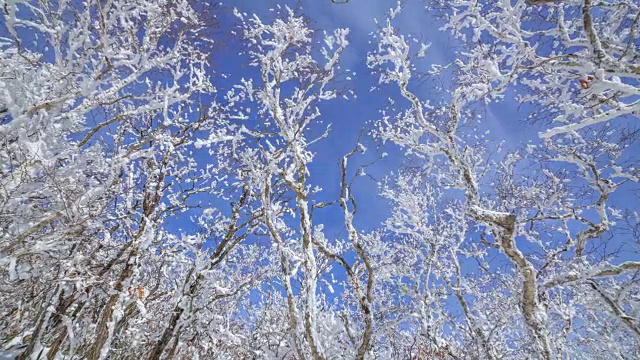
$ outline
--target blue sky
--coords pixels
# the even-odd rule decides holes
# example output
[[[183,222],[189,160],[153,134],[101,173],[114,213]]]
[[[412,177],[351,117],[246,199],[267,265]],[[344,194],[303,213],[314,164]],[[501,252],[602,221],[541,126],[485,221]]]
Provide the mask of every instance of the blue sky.
[[[312,28],[329,32],[336,28],[350,28],[349,47],[345,50],[342,60],[342,69],[354,72],[350,87],[358,96],[349,100],[336,100],[321,106],[323,124],[331,123],[331,132],[328,138],[314,146],[317,154],[310,168],[312,184],[323,187],[324,191],[319,200],[334,200],[339,194],[338,160],[354,147],[360,130],[364,127],[371,129],[366,123],[379,119],[379,111],[390,97],[404,104],[395,85],[383,85],[373,91],[369,91],[378,84],[378,79],[366,66],[367,53],[374,49],[372,34],[377,28],[376,19],[382,24],[390,8],[396,7],[396,1],[382,0],[375,1],[353,0],[346,4],[334,4],[329,0],[304,0],[297,2],[230,0],[221,4],[248,13],[256,13],[265,23],[274,17],[274,12],[269,10],[288,4],[310,18]],[[432,64],[445,65],[453,61],[456,43],[448,33],[438,30],[444,24],[425,9],[423,1],[406,1],[396,23],[403,34],[412,35],[431,46],[419,66],[427,70]],[[514,101],[487,107],[484,126],[491,130],[491,138],[506,142],[507,147],[514,148],[536,135],[537,131],[523,131],[527,126]],[[372,229],[385,219],[388,213],[388,205],[377,196],[377,183],[368,177],[360,177],[354,187],[358,208],[356,223],[363,232]],[[387,145],[383,150],[376,150],[377,144],[365,134],[363,141],[368,150],[366,155],[352,160],[351,164],[373,161],[383,151],[391,154],[368,169],[367,173],[378,181],[391,171],[397,170],[404,160],[399,150]],[[315,222],[324,224],[327,236],[332,237],[341,235],[343,221],[341,211],[321,209],[315,215]],[[239,66],[233,47],[219,58],[219,65],[238,79],[248,70]],[[416,91],[425,95],[437,93],[427,83]],[[350,169],[355,172],[356,165]]]
[[[352,149],[362,128],[366,129],[362,142],[368,149],[367,154],[351,159],[351,174],[355,171],[358,164],[370,162],[384,152],[391,154],[366,170],[378,182],[391,172],[399,169],[405,160],[400,150],[388,144],[382,149],[376,149],[378,145],[366,135],[371,128],[368,123],[379,119],[379,111],[390,97],[401,104],[405,104],[395,85],[382,85],[372,91],[378,84],[378,79],[366,65],[367,53],[374,49],[375,41],[371,34],[377,30],[376,20],[382,24],[389,9],[396,6],[396,0],[351,0],[345,4],[335,4],[328,0],[270,1],[226,0],[220,4],[225,8],[221,26],[224,34],[234,27],[237,33],[241,33],[240,24],[230,10],[236,7],[240,12],[255,13],[265,22],[272,20],[276,13],[270,10],[286,4],[308,17],[312,28],[329,32],[336,28],[350,28],[349,47],[345,50],[341,64],[343,70],[348,70],[352,81],[348,85],[357,96],[348,100],[338,99],[321,105],[323,125],[332,124],[329,137],[313,146],[316,156],[310,167],[311,175],[310,182],[325,189],[314,200],[327,201],[338,199],[340,189],[338,160]],[[461,46],[450,34],[439,30],[444,23],[425,8],[425,2],[420,0],[404,1],[403,10],[395,22],[402,34],[415,37],[431,45],[424,58],[417,59],[419,70],[428,69],[432,64],[447,65],[455,59],[454,51]],[[490,130],[488,150],[492,150],[502,141],[508,150],[518,148],[530,141],[537,141],[537,134],[545,124],[531,124],[526,121],[528,111],[527,106],[517,104],[512,91],[507,91],[505,101],[487,106],[483,118],[482,129]],[[354,187],[358,210],[355,221],[361,232],[375,229],[388,215],[389,205],[378,196],[377,182],[368,177],[360,177]],[[232,75],[226,79],[217,77],[213,80],[223,92],[242,78],[255,76],[255,70],[247,66],[247,56],[238,54],[244,50],[241,39],[230,39],[228,47],[223,47],[221,53],[213,56],[220,71]],[[315,212],[314,224],[323,224],[328,238],[345,237],[342,213],[338,206],[327,209],[321,209]],[[438,95],[427,82],[422,86],[413,89],[425,99]],[[191,225],[186,221],[177,220],[171,227],[188,229]],[[316,126],[315,130],[318,134],[325,129],[321,126]],[[444,76],[445,86],[450,86],[450,79]],[[206,163],[208,157],[198,159]]]
[[[331,124],[331,131],[328,138],[315,144],[312,148],[317,154],[309,168],[311,175],[309,182],[313,185],[322,187],[323,191],[314,197],[314,201],[330,201],[338,199],[340,192],[339,159],[354,148],[359,134],[364,126],[365,132],[361,141],[367,148],[367,154],[353,157],[349,161],[352,175],[359,164],[371,162],[385,152],[390,155],[377,162],[366,171],[371,177],[359,177],[353,187],[358,209],[354,222],[359,231],[366,232],[379,228],[389,215],[391,208],[387,201],[378,196],[378,182],[391,173],[400,169],[407,162],[402,151],[389,143],[382,147],[367,135],[372,128],[370,123],[380,119],[380,111],[390,97],[403,107],[406,100],[401,98],[397,86],[389,84],[378,86],[378,78],[366,65],[367,54],[377,46],[371,34],[377,30],[376,18],[382,25],[390,8],[397,6],[395,1],[383,0],[377,1],[351,0],[346,4],[335,5],[329,0],[303,0],[297,3],[289,2],[290,6],[309,18],[312,28],[329,32],[337,28],[350,28],[349,45],[343,55],[341,65],[343,70],[349,70],[352,82],[348,85],[357,96],[348,100],[338,99],[320,105],[322,126],[315,126],[315,133],[320,134],[324,129],[324,125]],[[417,59],[420,71],[428,69],[434,64],[446,66],[456,58],[454,52],[459,45],[448,33],[438,30],[444,24],[424,8],[425,1],[405,1],[403,12],[396,18],[400,33],[418,38],[421,42],[431,44],[424,58]],[[537,126],[526,123],[524,109],[519,107],[512,97],[503,103],[486,106],[481,129],[489,129],[491,133],[488,137],[491,143],[487,145],[490,151],[498,147],[501,141],[506,148],[516,149],[528,141],[537,139]],[[257,80],[255,70],[246,66],[246,56],[238,58],[243,46],[241,39],[234,39],[216,60],[219,70],[232,75],[218,84],[223,88],[236,83],[242,77],[252,77]],[[346,238],[342,211],[336,204],[329,208],[319,209],[314,212],[313,226],[323,224],[326,238],[333,240]],[[287,4],[281,1],[228,0],[221,4],[226,7],[236,8],[242,13],[256,13],[265,24],[274,18],[275,12],[269,10]],[[439,94],[428,81],[413,90],[425,100]],[[229,12],[228,17],[224,17],[222,23],[223,30],[233,25],[241,35],[238,21]],[[462,271],[476,271],[476,262],[465,260]],[[344,270],[335,266],[332,273],[338,280],[344,277]],[[451,86],[449,74],[444,77],[445,86]],[[336,296],[342,291],[341,286],[335,284]],[[474,239],[478,239],[478,234],[473,233]]]

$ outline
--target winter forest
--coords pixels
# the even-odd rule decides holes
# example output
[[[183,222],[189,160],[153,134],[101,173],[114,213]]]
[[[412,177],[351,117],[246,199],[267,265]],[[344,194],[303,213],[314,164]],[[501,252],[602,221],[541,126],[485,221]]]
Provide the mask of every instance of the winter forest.
[[[640,359],[640,2],[636,0],[395,0],[206,1],[188,0],[0,0],[0,359],[310,359]]]

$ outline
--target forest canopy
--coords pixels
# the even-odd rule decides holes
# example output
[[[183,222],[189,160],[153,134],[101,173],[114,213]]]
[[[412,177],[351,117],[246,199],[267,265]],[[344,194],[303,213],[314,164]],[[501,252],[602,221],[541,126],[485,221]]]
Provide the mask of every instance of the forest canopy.
[[[231,0],[214,4],[192,0],[0,0],[0,357],[23,359],[92,359],[636,359],[640,358],[640,217],[639,212],[640,2],[621,0],[511,0],[303,1],[269,5]]]

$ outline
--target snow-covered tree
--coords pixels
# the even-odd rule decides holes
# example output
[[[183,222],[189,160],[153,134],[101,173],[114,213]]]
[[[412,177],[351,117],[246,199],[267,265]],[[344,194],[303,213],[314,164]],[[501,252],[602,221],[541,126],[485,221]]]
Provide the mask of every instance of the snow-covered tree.
[[[411,47],[412,40],[391,26],[400,9],[396,7],[376,35],[379,47],[369,55],[368,65],[380,73],[380,83],[396,85],[404,103],[386,111],[374,135],[396,144],[424,163],[419,173],[426,184],[434,184],[464,199],[458,209],[448,213],[464,214],[466,227],[475,227],[478,237],[457,230],[464,240],[458,254],[453,253],[454,269],[457,258],[471,256],[479,265],[477,277],[495,278],[491,288],[466,285],[459,270],[453,280],[442,280],[459,301],[469,339],[460,338],[476,347],[476,358],[577,356],[586,352],[596,357],[609,353],[622,358],[637,356],[639,323],[634,314],[639,283],[635,280],[640,263],[609,246],[626,246],[631,240],[615,222],[626,218],[634,206],[615,197],[621,191],[637,191],[638,171],[629,147],[636,139],[626,128],[637,114],[637,57],[639,42],[636,32],[638,10],[634,5],[584,2],[497,2],[489,5],[463,1],[446,3],[447,28],[471,46],[455,59],[455,88],[443,94],[446,100],[439,103],[422,98],[411,85],[417,61],[424,54],[424,46]],[[532,117],[540,116],[539,108],[555,116],[548,130],[540,132],[541,141],[505,155],[499,162],[489,156],[490,147],[480,145],[482,124],[475,114],[480,107],[518,93],[517,99],[533,108]],[[504,314],[511,313],[509,325],[489,315],[485,299],[506,296],[519,305],[517,314],[507,307],[498,308]],[[408,219],[393,223],[403,229],[409,224],[415,232],[414,218],[424,211],[411,211],[412,206],[401,206]],[[498,260],[487,261],[489,256],[508,260],[506,281]],[[517,331],[520,322],[529,334],[516,337],[507,333]],[[439,315],[441,310],[431,306],[429,311]],[[434,68],[430,74],[437,75],[443,68]],[[429,222],[429,226],[437,226],[437,217]],[[435,314],[428,313],[427,320],[434,321]],[[597,22],[590,13],[598,11]],[[435,250],[431,243],[422,247]],[[442,337],[430,341],[437,345]],[[444,275],[434,274],[434,281]],[[434,296],[427,290],[426,299]]]
[[[299,10],[279,6],[266,14],[251,14],[187,0],[29,1],[0,0],[0,331],[0,352],[21,359],[227,359],[250,358],[285,359],[463,359],[640,358],[640,219],[637,214],[638,168],[637,122],[640,111],[640,6],[628,1],[430,1],[423,4],[442,21],[442,31],[457,41],[451,63],[428,66],[430,47],[402,30],[403,3],[399,3],[378,26],[364,60],[371,73],[346,72],[343,62],[358,52],[349,45],[349,28],[316,30]],[[349,90],[348,81],[373,77],[378,81],[377,92],[389,100],[367,104],[381,112],[338,157],[333,179],[314,167],[332,143],[331,120],[321,110],[347,105],[358,95]],[[527,144],[503,144],[491,134],[492,111],[516,102],[533,135]],[[389,158],[394,167],[377,182],[377,203],[386,207],[385,220],[374,224],[362,218],[362,187],[367,172]],[[214,59],[227,45],[233,54],[232,72]],[[393,155],[374,155],[363,144],[379,146]]]

